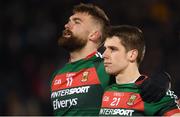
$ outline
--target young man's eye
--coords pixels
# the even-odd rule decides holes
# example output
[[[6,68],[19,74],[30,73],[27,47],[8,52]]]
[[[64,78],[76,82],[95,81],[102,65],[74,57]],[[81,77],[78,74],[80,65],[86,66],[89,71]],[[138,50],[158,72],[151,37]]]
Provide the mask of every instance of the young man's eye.
[[[119,49],[113,47],[109,49],[111,49],[111,52],[114,52],[118,50]]]
[[[117,49],[112,47],[110,49],[113,51]]]

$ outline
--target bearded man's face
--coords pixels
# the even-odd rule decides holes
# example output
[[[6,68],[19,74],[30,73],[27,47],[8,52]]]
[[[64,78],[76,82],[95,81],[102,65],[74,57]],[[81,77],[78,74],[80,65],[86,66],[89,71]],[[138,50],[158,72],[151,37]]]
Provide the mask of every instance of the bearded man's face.
[[[65,29],[63,32],[62,36],[59,38],[58,43],[58,44],[69,52],[73,52],[81,49],[87,44],[87,40],[85,39],[83,39],[78,36],[74,34],[73,33],[73,32],[68,29]]]

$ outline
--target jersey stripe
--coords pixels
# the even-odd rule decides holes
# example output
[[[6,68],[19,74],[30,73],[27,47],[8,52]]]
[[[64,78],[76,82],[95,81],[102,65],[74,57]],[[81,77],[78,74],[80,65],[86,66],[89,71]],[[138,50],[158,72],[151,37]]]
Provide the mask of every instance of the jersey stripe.
[[[56,75],[53,81],[52,80],[52,85],[51,87],[52,91],[56,91],[57,90],[69,88],[81,86],[90,85],[96,84],[100,84],[100,82],[97,75],[95,68],[86,68],[88,69],[84,69],[78,72],[70,72],[62,74]]]
[[[180,110],[178,109],[174,109],[172,110],[171,110],[165,113],[164,116],[170,116],[176,113],[180,113]]]
[[[105,108],[120,108],[135,109],[135,110],[144,111],[144,104],[139,94],[131,92],[119,92],[107,91],[109,92],[105,92],[104,96],[103,94],[102,107]]]

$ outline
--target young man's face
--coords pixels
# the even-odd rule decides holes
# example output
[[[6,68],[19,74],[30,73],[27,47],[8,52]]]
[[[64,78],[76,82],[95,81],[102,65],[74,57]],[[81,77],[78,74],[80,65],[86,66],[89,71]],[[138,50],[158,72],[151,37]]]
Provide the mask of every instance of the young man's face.
[[[89,34],[91,33],[93,25],[96,25],[94,24],[93,24],[92,17],[86,13],[76,13],[71,16],[70,16],[69,20],[67,24],[65,24],[65,30],[63,32],[62,36],[59,40],[59,44],[63,47],[71,52],[81,49],[87,44]]]
[[[128,58],[128,54],[125,49],[123,45],[121,43],[119,38],[115,36],[114,36],[110,38],[107,38],[104,45],[105,49],[104,54],[103,52],[104,63],[105,69],[107,73],[112,75],[116,75],[124,71],[127,67],[129,63]]]

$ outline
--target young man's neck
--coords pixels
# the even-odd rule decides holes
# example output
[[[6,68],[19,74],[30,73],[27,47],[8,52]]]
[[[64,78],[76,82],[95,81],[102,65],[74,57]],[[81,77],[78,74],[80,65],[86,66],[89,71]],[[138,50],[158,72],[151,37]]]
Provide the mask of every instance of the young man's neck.
[[[124,84],[133,83],[141,76],[137,67],[135,66],[133,67],[129,67],[129,69],[126,69],[123,73],[119,73],[116,77],[116,83],[119,84]]]

